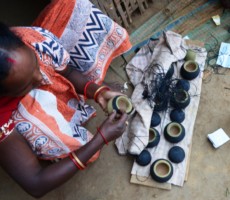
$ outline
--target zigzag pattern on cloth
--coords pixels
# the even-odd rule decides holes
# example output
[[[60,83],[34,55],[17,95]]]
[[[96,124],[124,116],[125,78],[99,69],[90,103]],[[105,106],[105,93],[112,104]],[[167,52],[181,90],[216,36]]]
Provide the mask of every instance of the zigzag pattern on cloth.
[[[83,141],[87,142],[89,139],[88,140],[87,130],[83,127],[76,124],[73,128],[73,137],[78,138],[76,137],[80,137]]]
[[[57,37],[50,32],[42,28],[37,27],[33,27],[34,31],[35,30],[45,37],[46,40],[40,43],[35,43],[33,44],[35,48],[39,54],[40,59],[42,60],[43,56],[46,55],[50,56],[52,59],[52,63],[51,63],[54,67],[55,69],[60,67],[61,66],[68,64],[69,60],[69,59],[64,60],[66,58],[65,54],[67,54],[66,50],[64,49],[62,45],[60,45],[59,40]]]
[[[92,6],[92,10],[88,21],[86,25],[86,28],[82,34],[78,42],[74,48],[70,53],[70,65],[74,66],[76,68],[80,71],[84,72],[90,69],[90,68],[94,63],[96,59],[97,53],[99,50],[100,45],[102,44],[105,38],[112,26],[112,20],[107,17],[99,10],[94,6]]]

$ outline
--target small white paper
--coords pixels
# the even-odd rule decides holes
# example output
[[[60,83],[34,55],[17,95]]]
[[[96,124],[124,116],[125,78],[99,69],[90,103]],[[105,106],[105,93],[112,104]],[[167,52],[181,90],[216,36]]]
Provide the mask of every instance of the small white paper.
[[[218,15],[216,15],[212,17],[213,20],[216,25],[220,25],[221,24],[220,21],[220,16]]]
[[[189,36],[187,36],[187,35],[183,37],[183,39],[188,40],[190,39]]]
[[[230,68],[230,44],[228,43],[226,43],[222,42],[220,47],[218,56],[217,60],[217,64],[223,67]]]
[[[207,138],[208,136],[208,138],[212,143],[215,148],[217,148],[224,144],[225,143],[230,140],[229,136],[226,134],[222,128],[219,129],[212,133],[208,134]]]

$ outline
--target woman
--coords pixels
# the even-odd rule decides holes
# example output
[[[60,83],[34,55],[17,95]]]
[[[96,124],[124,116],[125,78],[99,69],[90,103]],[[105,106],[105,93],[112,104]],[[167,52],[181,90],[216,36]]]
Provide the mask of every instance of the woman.
[[[85,169],[87,163],[94,161],[98,156],[99,150],[106,144],[120,136],[123,132],[126,126],[127,115],[124,112],[118,119],[115,111],[96,129],[94,137],[85,129],[81,126],[94,114],[94,109],[84,103],[84,98],[93,98],[104,110],[109,99],[119,94],[119,93],[111,91],[108,87],[96,85],[95,82],[102,82],[104,74],[97,79],[92,79],[90,72],[86,72],[86,76],[69,66],[70,60],[69,55],[59,42],[57,38],[47,30],[36,27],[23,27],[10,29],[1,23],[0,30],[0,110],[1,118],[0,125],[1,129],[0,134],[0,164],[5,171],[23,188],[30,194],[36,197],[42,196],[46,193],[55,188],[69,179],[79,170]],[[57,163],[44,167],[40,164],[39,159],[54,160],[58,158],[62,159]],[[77,94],[81,94],[85,97],[80,96]]]

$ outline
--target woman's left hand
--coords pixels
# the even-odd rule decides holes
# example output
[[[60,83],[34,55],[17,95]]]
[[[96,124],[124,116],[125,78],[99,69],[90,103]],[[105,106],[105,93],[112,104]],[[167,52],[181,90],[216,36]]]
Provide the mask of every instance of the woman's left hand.
[[[98,95],[97,100],[98,103],[102,109],[106,112],[107,112],[107,105],[109,100],[114,97],[120,95],[125,96],[127,95],[122,94],[124,93],[109,90],[109,91],[102,92],[102,93]]]

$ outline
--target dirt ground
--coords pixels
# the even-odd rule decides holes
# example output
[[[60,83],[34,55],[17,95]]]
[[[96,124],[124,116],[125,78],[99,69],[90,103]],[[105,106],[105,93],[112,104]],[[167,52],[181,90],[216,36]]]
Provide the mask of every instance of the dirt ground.
[[[225,75],[217,75],[213,74],[210,81],[202,84],[201,98],[194,130],[188,181],[181,187],[172,186],[170,191],[154,188],[132,184],[130,182],[130,173],[133,162],[133,158],[126,156],[119,156],[113,143],[103,148],[99,160],[92,164],[84,171],[78,173],[70,180],[41,199],[44,200],[122,200],[153,200],[155,199],[168,200],[176,199],[181,200],[223,200],[230,199],[230,158],[229,156],[230,142],[226,143],[218,149],[214,149],[207,139],[207,134],[212,132],[222,127],[226,133],[230,135],[230,90],[225,88],[230,88],[230,72],[226,71]],[[1,3],[1,9],[0,20],[7,21],[13,25],[29,25],[47,1],[34,0],[33,2],[28,0],[23,1],[23,5],[17,1],[8,0]],[[0,200],[30,200],[34,199],[26,193],[0,168]],[[116,72],[113,67],[109,69],[105,81],[110,82],[118,82],[123,83],[127,80],[124,69],[121,66]],[[97,124],[106,117],[96,104],[96,109],[98,110],[97,117],[91,120],[87,125],[89,129],[93,131]],[[10,11],[4,6],[14,5],[17,9]],[[147,13],[146,17],[151,16],[151,9]],[[112,64],[116,66],[116,59]],[[131,88],[127,94],[131,95]]]

